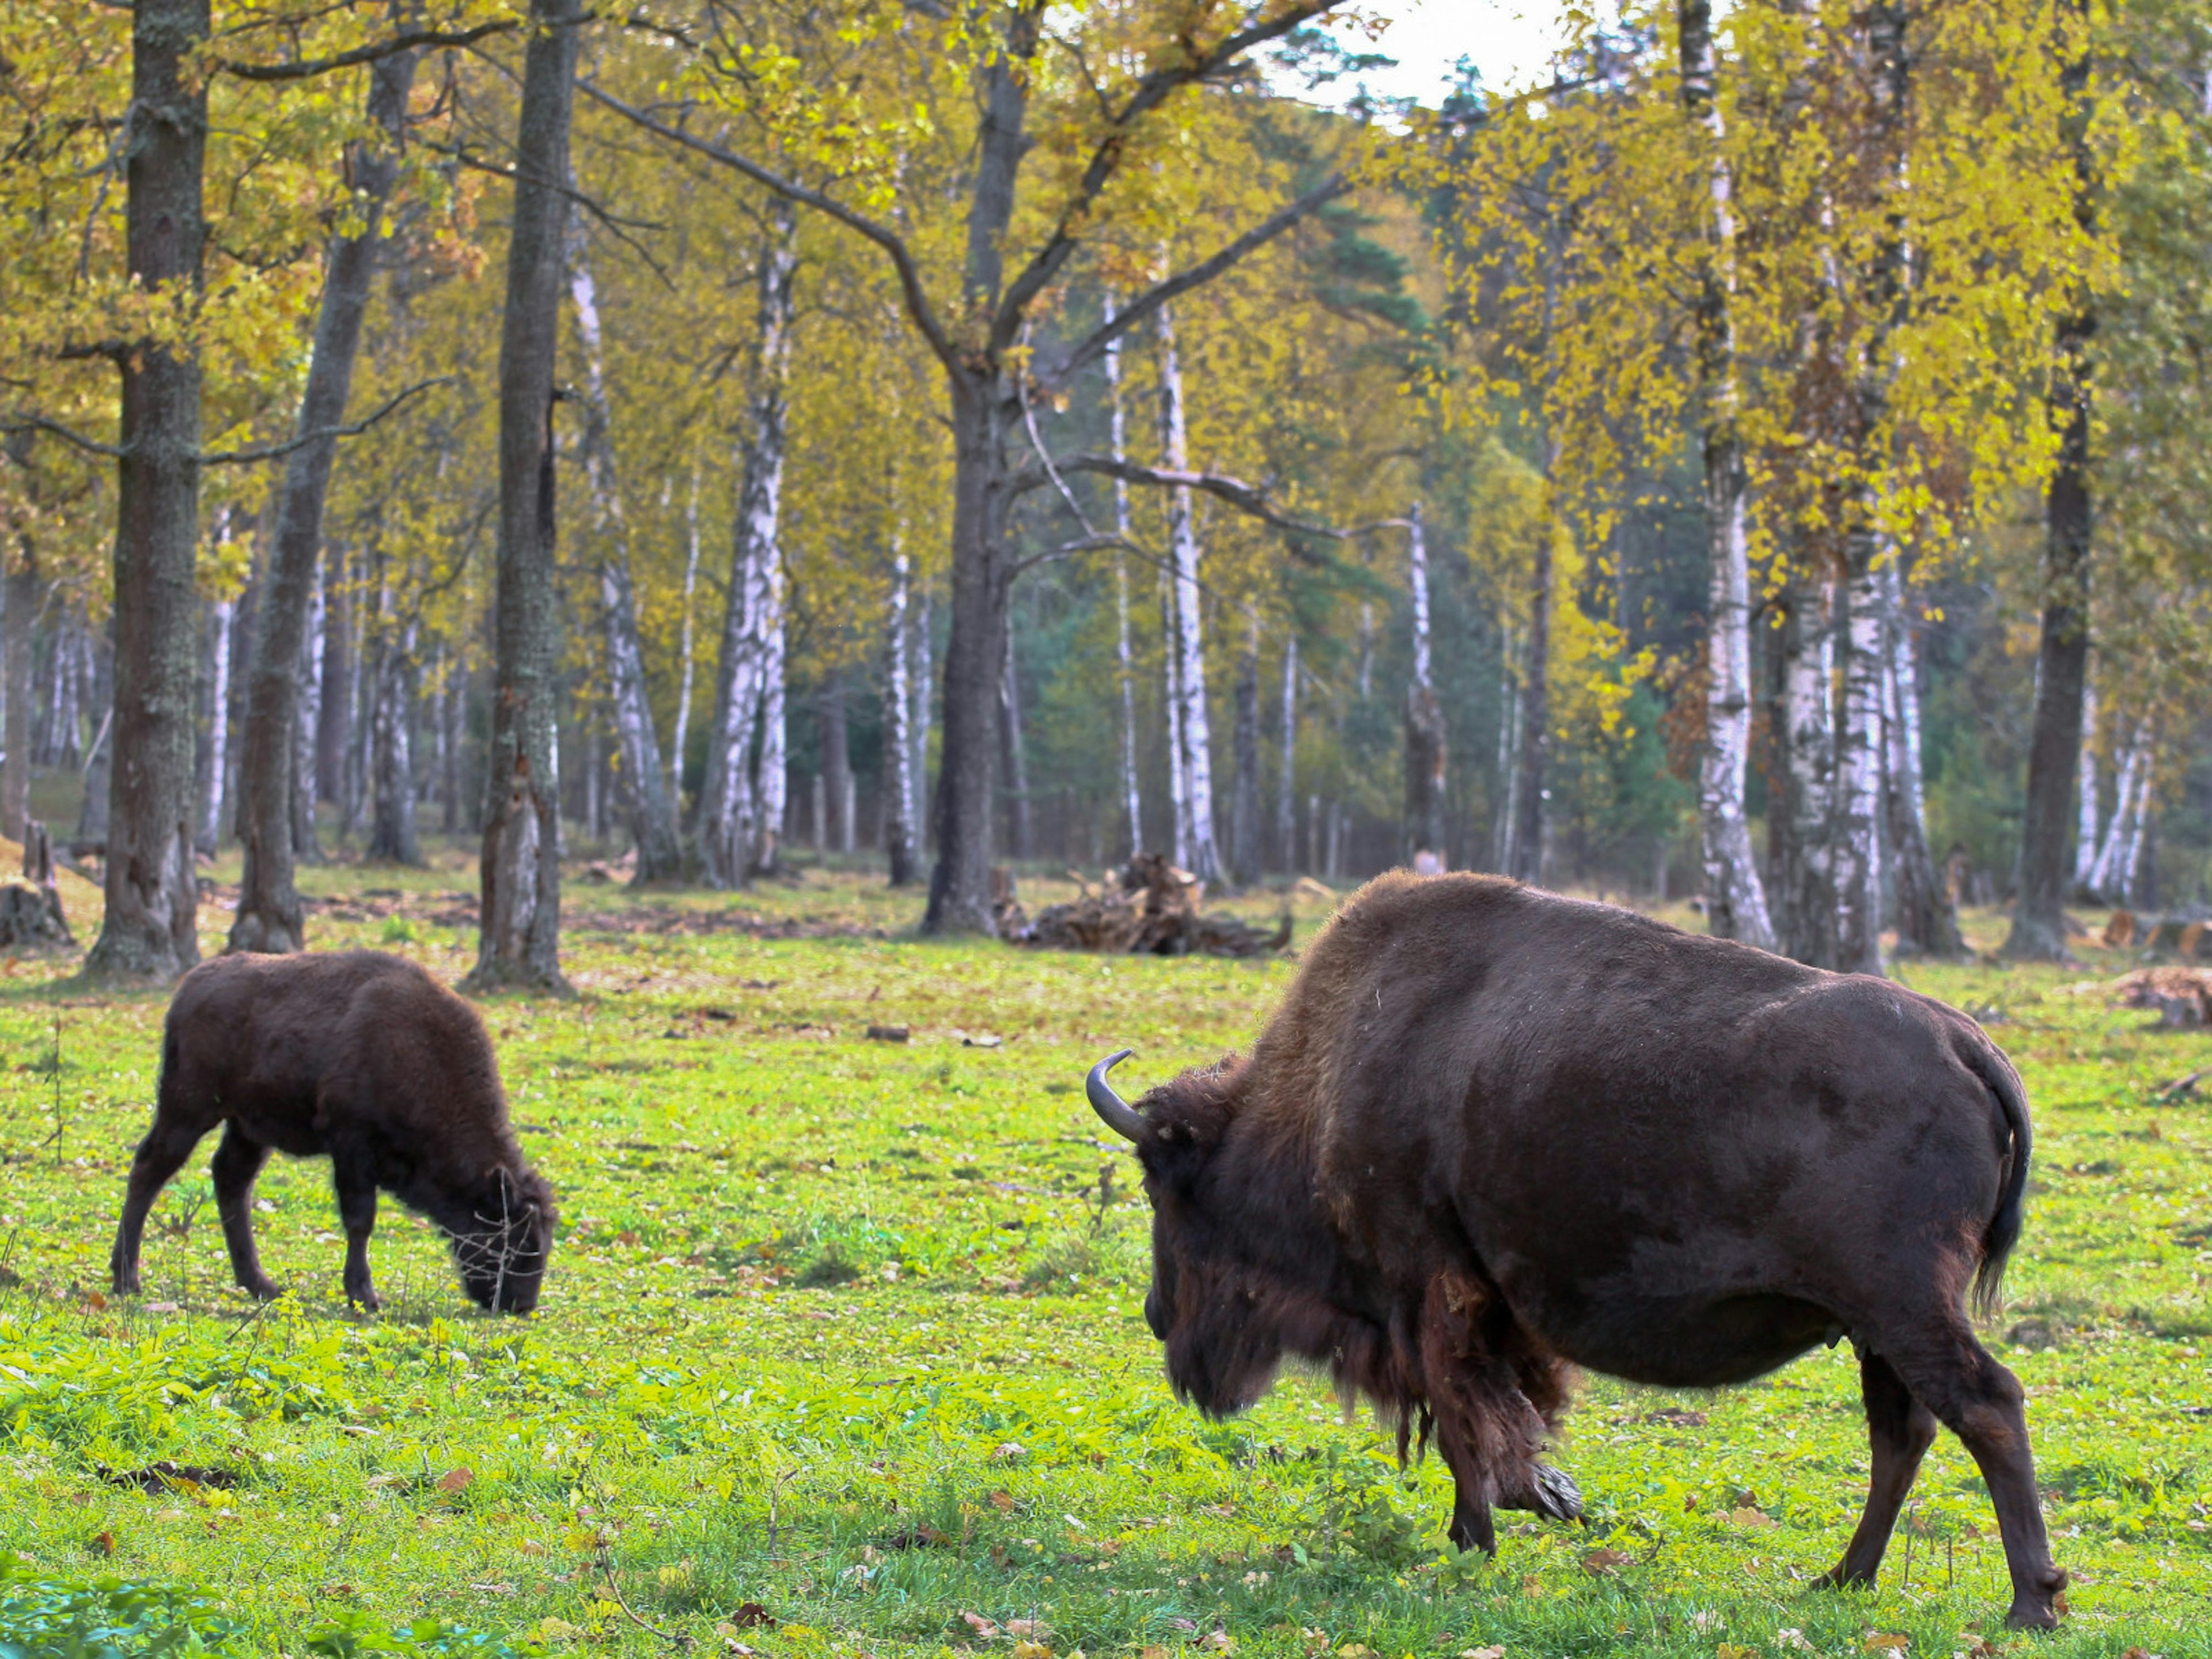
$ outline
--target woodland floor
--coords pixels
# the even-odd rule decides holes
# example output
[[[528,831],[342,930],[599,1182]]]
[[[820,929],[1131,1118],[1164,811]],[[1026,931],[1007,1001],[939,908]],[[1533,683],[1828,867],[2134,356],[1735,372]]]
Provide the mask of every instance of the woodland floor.
[[[201,1156],[156,1207],[142,1301],[112,1306],[100,1292],[129,1152],[148,1121],[162,997],[93,998],[47,963],[0,967],[0,1540],[43,1573],[202,1585],[237,1621],[240,1652],[349,1651],[425,1614],[483,1634],[486,1649],[786,1656],[1295,1656],[1749,1655],[1980,1652],[2212,1655],[2212,1103],[2157,1098],[2160,1084],[2212,1061],[2212,1035],[2146,1032],[2147,1017],[2068,988],[2131,965],[2101,955],[2075,971],[1906,965],[1906,980],[1980,1013],[2026,1073],[2039,1122],[2038,1175],[1994,1349],[2022,1376],[2072,1615],[2055,1638],[2007,1638],[2003,1563],[1983,1486],[1954,1440],[1939,1440],[1876,1594],[1809,1589],[1840,1552],[1862,1497],[1868,1458],[1850,1349],[1817,1352],[1758,1384],[1705,1396],[1589,1382],[1559,1454],[1594,1504],[1589,1528],[1516,1521],[1494,1565],[1448,1549],[1449,1479],[1436,1459],[1401,1477],[1371,1420],[1345,1418],[1320,1381],[1290,1375],[1249,1418],[1213,1425],[1174,1402],[1141,1317],[1148,1227],[1131,1159],[1099,1139],[1080,1079],[1102,1051],[1135,1046],[1126,1088],[1249,1042],[1291,965],[1092,958],[912,939],[918,902],[862,877],[821,873],[736,900],[572,883],[564,897],[574,1003],[501,1001],[487,1010],[526,1146],[561,1192],[562,1225],[542,1310],[526,1322],[481,1316],[464,1300],[433,1234],[387,1202],[373,1254],[386,1310],[356,1316],[337,1297],[340,1247],[323,1166],[277,1161],[261,1182],[264,1260],[290,1292],[258,1316],[230,1285]],[[404,951],[452,979],[471,962],[467,862],[447,850],[431,872],[316,869],[313,943]],[[114,1480],[163,1461],[236,1483]],[[210,951],[228,922],[222,888],[201,915]],[[868,1040],[870,1024],[910,1026],[905,1044]]]

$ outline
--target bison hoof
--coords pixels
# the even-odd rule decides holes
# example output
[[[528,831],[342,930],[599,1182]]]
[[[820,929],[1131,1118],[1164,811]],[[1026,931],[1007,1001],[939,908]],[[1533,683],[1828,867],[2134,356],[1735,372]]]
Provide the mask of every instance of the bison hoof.
[[[2008,1612],[2006,1621],[2008,1628],[2017,1630],[2055,1630],[2059,1623],[2059,1610],[2050,1601],[2037,1601],[2026,1603],[2015,1602]]]
[[[1577,1484],[1565,1472],[1552,1466],[1540,1465],[1534,1469],[1538,1512],[1551,1518],[1563,1521],[1577,1519],[1583,1515],[1583,1503]]]

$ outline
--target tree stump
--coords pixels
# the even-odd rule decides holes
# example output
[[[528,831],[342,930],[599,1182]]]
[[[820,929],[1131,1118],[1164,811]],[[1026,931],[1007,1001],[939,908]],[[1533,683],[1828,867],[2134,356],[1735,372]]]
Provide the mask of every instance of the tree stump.
[[[23,878],[0,884],[0,951],[15,954],[72,948],[75,943],[65,920],[55,878],[50,837],[44,823],[31,820],[25,824]]]

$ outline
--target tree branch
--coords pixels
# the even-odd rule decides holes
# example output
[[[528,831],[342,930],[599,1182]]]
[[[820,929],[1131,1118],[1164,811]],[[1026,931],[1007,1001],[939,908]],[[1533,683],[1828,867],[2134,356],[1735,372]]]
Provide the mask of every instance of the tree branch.
[[[1194,54],[1187,61],[1156,69],[1139,82],[1117,115],[1112,115],[1072,194],[1063,205],[1051,234],[1004,294],[992,322],[990,344],[994,351],[1003,351],[1017,337],[1028,307],[1053,281],[1074,249],[1095,202],[1121,167],[1132,125],[1181,88],[1205,81],[1227,67],[1251,48],[1279,38],[1341,3],[1344,0],[1298,0],[1281,15],[1226,37],[1208,52]]]
[[[515,19],[490,21],[464,30],[408,29],[392,37],[321,58],[290,63],[258,63],[223,61],[215,66],[219,71],[251,82],[280,82],[309,78],[335,70],[374,62],[416,48],[464,47],[488,36],[512,31],[518,26]]]
[[[61,423],[38,415],[13,415],[0,419],[0,432],[13,433],[43,431],[52,434],[89,453],[111,459],[121,459],[126,452],[121,446],[106,443],[89,438]]]
[[[323,441],[357,435],[396,410],[404,403],[428,389],[452,382],[456,377],[447,375],[423,380],[403,389],[362,420],[346,425],[319,428],[279,443],[241,450],[203,452],[198,459],[202,465],[250,464],[283,458],[299,449]]]
[[[1348,176],[1340,171],[1199,264],[1163,281],[1108,317],[1097,330],[1060,357],[1049,372],[1038,375],[1040,385],[1055,388],[1132,326],[1182,294],[1206,283],[1351,186]]]
[[[575,85],[590,97],[647,130],[730,168],[792,201],[815,209],[873,242],[887,254],[897,275],[909,317],[937,356],[948,369],[958,367],[952,343],[940,324],[923,288],[918,267],[902,238],[893,230],[817,191],[788,179],[748,157],[672,126],[597,87],[592,81],[580,79]]]
[[[1055,466],[1058,473],[1095,473],[1155,487],[1187,489],[1211,495],[1267,523],[1294,533],[1338,541],[1351,540],[1372,531],[1405,523],[1402,520],[1383,520],[1347,527],[1330,526],[1291,517],[1269,504],[1263,489],[1228,475],[1158,469],[1109,456],[1085,453],[1060,459]],[[1019,474],[1009,481],[1009,489],[1018,494],[1036,488],[1049,481],[1042,472]]]

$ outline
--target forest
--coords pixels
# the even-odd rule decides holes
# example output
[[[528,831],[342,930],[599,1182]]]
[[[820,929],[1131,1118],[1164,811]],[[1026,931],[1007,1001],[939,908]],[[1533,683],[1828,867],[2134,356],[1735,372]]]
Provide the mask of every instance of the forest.
[[[1490,85],[1469,52],[1439,107],[1370,94],[1389,18],[1310,0],[956,7],[927,0],[664,0],[616,15],[579,3],[9,4],[0,10],[0,344],[5,667],[0,831],[34,820],[107,891],[94,977],[164,981],[195,959],[196,864],[234,847],[245,861],[231,947],[299,946],[298,868],[324,857],[419,863],[427,836],[482,847],[481,983],[557,983],[560,855],[596,855],[642,883],[746,887],[808,846],[927,886],[926,933],[989,930],[994,867],[1093,867],[1155,849],[1221,890],[1367,875],[1415,857],[1604,892],[1696,897],[1713,929],[1828,966],[1959,951],[1958,903],[2006,904],[2010,954],[2063,955],[2069,902],[2180,908],[2204,900],[2212,824],[2200,747],[2209,13],[2186,0],[1638,5],[1567,14],[1561,50],[1532,85]]]

